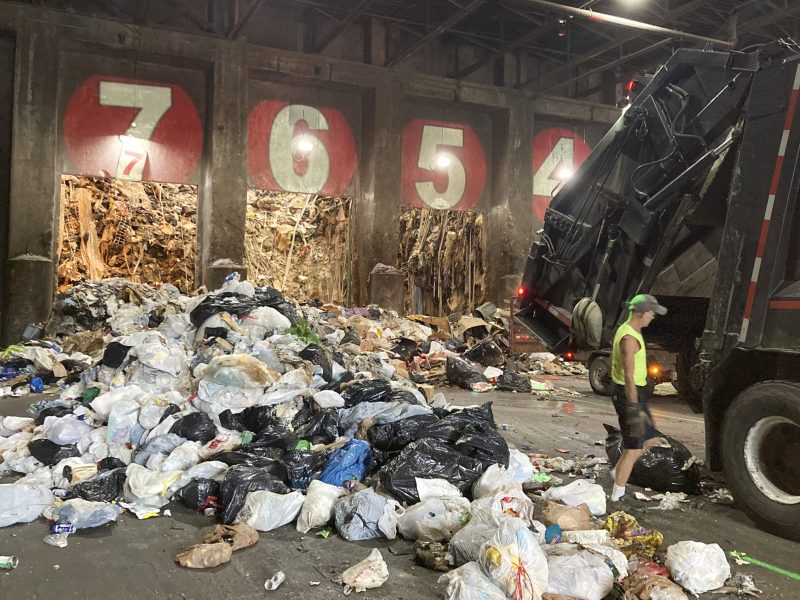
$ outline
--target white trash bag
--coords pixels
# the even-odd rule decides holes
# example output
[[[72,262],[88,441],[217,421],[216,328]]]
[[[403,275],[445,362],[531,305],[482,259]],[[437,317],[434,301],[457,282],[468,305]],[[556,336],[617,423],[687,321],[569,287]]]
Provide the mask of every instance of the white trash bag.
[[[407,508],[398,520],[398,530],[406,539],[430,542],[450,541],[454,534],[463,528],[470,518],[470,502],[464,497],[441,497],[426,500]]]
[[[348,493],[346,489],[317,480],[312,480],[307,490],[306,498],[297,521],[296,527],[299,532],[306,533],[313,528],[326,525],[333,518],[334,507],[337,500]]]
[[[388,578],[389,574],[387,565],[378,549],[373,549],[367,558],[346,570],[342,575],[342,582],[345,586],[344,595],[349,595],[353,590],[360,592],[382,586]]]
[[[438,583],[448,583],[445,592],[445,600],[506,600],[506,594],[486,576],[476,562],[468,562],[462,566],[443,575],[438,579]]]
[[[668,547],[665,565],[670,570],[673,580],[687,590],[695,594],[699,594],[720,588],[730,576],[731,572],[729,564],[721,547],[717,544],[708,544],[692,541],[682,541]]]
[[[296,519],[304,503],[304,495],[300,492],[292,492],[288,494],[279,494],[264,490],[249,492],[241,509],[236,518],[235,522],[243,522],[260,531],[270,531],[292,522]]]
[[[520,519],[512,518],[501,523],[493,537],[484,544],[480,551],[479,563],[485,574],[512,599],[519,600],[541,600],[543,593],[547,591],[549,572],[547,557],[539,545],[534,535]]]
[[[477,521],[473,519],[452,537],[449,545],[448,562],[457,566],[461,566],[479,559],[481,547],[497,532],[498,525],[494,523],[485,521]]]
[[[512,472],[499,465],[494,464],[489,467],[473,485],[472,490],[473,498],[477,499],[503,492],[517,492],[522,493],[522,488]]]
[[[0,484],[0,527],[4,527],[18,523],[26,523],[36,520],[44,509],[52,505],[55,499],[50,490],[45,487],[37,487],[21,484]]]
[[[585,479],[580,479],[563,486],[555,487],[549,489],[541,496],[546,500],[554,500],[559,501],[568,506],[578,506],[581,504],[587,504],[592,514],[596,516],[602,515],[606,513],[606,496],[602,486],[592,483]]]
[[[417,492],[421,502],[434,498],[451,497],[463,497],[463,495],[457,487],[445,480],[441,479],[435,479],[415,478],[415,483],[417,488]]]
[[[565,544],[557,544],[546,548],[549,573],[548,592],[576,598],[582,600],[601,600],[612,591],[614,583],[614,575],[604,559],[586,550],[580,550],[577,545]]]
[[[520,492],[500,492],[492,496],[486,496],[473,501],[471,505],[472,520],[489,522],[499,526],[506,518],[515,517],[523,520],[527,526],[533,525],[534,504],[524,493]]]
[[[529,457],[522,452],[516,449],[509,449],[509,465],[508,470],[519,484],[523,484],[533,478],[535,473],[535,469]]]

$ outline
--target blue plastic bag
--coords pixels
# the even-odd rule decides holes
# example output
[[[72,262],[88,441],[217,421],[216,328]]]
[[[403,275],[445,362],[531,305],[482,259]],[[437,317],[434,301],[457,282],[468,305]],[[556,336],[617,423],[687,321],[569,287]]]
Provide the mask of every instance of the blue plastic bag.
[[[353,480],[361,481],[367,476],[367,468],[372,456],[372,449],[367,442],[360,440],[350,440],[332,454],[324,466],[319,479],[325,483],[338,486],[343,486],[345,482]]]

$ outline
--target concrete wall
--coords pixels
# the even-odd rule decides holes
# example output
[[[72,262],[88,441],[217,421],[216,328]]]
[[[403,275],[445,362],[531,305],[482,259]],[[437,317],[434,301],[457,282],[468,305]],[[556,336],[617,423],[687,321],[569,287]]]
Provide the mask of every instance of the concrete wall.
[[[0,153],[0,174],[9,169],[11,227],[7,241],[8,265],[4,278],[6,339],[14,339],[27,323],[47,318],[53,294],[60,172],[199,183],[198,272],[202,282],[212,286],[242,264],[247,186],[252,185],[297,191],[352,195],[356,250],[354,270],[355,303],[367,303],[367,275],[377,262],[394,263],[398,245],[397,215],[410,202],[484,211],[488,216],[489,295],[496,298],[502,276],[520,272],[538,224],[532,210],[533,142],[537,121],[603,130],[619,115],[615,108],[556,98],[540,97],[472,82],[461,82],[375,66],[209,38],[145,28],[20,6],[0,4],[0,39],[13,39],[13,134],[11,159]],[[381,57],[381,40],[354,37],[360,52]],[[440,171],[429,164],[435,153],[449,153],[453,163]],[[297,154],[297,141],[308,138],[314,141],[312,152]],[[425,50],[409,59],[425,61]]]

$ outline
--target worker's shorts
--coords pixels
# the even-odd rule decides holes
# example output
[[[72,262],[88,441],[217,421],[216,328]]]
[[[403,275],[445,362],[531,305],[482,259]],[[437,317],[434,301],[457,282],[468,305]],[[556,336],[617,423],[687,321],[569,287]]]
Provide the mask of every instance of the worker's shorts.
[[[645,441],[662,435],[655,429],[649,406],[649,392],[647,388],[642,386],[637,386],[639,403],[642,407],[648,417],[646,424],[644,436],[635,436],[631,435],[630,428],[625,421],[627,402],[624,385],[615,384],[615,389],[613,399],[613,403],[619,419],[620,429],[622,433],[623,443],[623,449],[643,449]]]

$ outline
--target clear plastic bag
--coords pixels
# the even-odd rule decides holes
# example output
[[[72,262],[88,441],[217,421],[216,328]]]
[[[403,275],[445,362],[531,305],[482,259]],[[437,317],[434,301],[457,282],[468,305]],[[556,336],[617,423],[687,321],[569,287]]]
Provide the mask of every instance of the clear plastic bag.
[[[37,487],[21,484],[0,484],[0,527],[4,527],[18,523],[27,523],[37,519],[44,509],[53,504],[55,498],[49,489],[42,487]]]
[[[578,506],[585,503],[589,508],[593,515],[598,516],[606,513],[606,496],[602,487],[585,479],[580,479],[563,486],[555,487],[549,489],[543,494],[543,498],[547,500],[556,500],[562,502],[568,506]]]
[[[454,534],[463,528],[470,518],[470,502],[464,497],[443,497],[429,499],[407,508],[402,516],[398,520],[398,531],[407,539],[433,542],[450,540]]]
[[[348,493],[344,488],[328,484],[318,480],[312,480],[308,488],[306,498],[297,521],[297,532],[307,533],[310,529],[326,525],[333,518],[334,507],[338,499]]]
[[[443,575],[438,579],[438,583],[447,583],[445,594],[445,600],[507,600],[505,593],[490,579],[484,574],[476,562],[468,562],[462,566]]]
[[[670,569],[674,581],[693,594],[700,594],[722,587],[731,574],[730,566],[724,552],[718,544],[708,544],[692,541],[682,541],[668,547],[667,552],[666,567]]]
[[[294,492],[287,494],[278,494],[263,490],[248,493],[244,504],[236,518],[236,522],[243,522],[260,531],[270,531],[294,521],[300,512],[304,502],[304,495],[300,492]]]
[[[543,592],[547,591],[549,572],[547,560],[534,535],[521,520],[512,518],[502,522],[493,537],[488,540],[481,549],[479,563],[485,574],[511,598],[518,600],[541,600]]]

